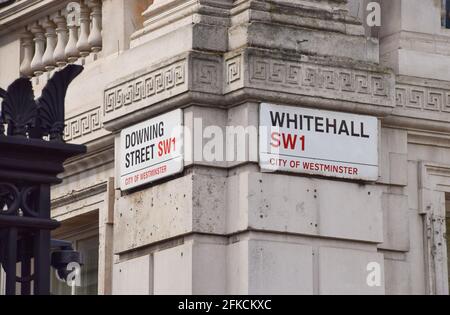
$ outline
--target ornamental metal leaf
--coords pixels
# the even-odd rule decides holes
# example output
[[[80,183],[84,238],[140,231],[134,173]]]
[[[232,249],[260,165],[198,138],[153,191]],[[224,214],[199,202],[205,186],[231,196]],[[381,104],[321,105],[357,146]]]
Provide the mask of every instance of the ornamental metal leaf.
[[[8,88],[6,93],[2,92],[3,103],[2,104],[2,121],[8,124],[8,134],[15,136],[17,135],[22,136],[26,136],[27,133],[34,124],[37,114],[37,107],[34,99],[34,95],[32,85],[28,78],[20,78],[13,82]]]
[[[43,132],[50,136],[50,140],[63,141],[63,137],[65,124],[65,98],[68,87],[73,80],[83,71],[83,67],[78,65],[68,65],[63,70],[56,72],[48,82],[43,91],[41,97],[37,100],[40,122]]]

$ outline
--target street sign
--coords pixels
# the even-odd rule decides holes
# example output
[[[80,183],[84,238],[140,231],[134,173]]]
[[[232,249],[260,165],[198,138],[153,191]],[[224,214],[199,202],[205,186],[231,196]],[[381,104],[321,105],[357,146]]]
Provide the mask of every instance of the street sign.
[[[122,130],[120,137],[120,186],[122,190],[127,190],[179,173],[183,170],[184,165],[183,154],[183,147],[182,128],[183,114],[181,109],[179,109],[151,119],[126,129]]]
[[[260,165],[263,171],[276,171],[300,173],[332,177],[376,181],[378,177],[378,119],[374,117],[297,107],[268,104],[260,104]]]

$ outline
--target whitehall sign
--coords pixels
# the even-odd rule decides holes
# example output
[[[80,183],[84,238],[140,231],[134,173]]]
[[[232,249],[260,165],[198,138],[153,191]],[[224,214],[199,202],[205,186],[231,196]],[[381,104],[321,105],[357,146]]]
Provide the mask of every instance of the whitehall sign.
[[[183,158],[182,119],[182,110],[178,109],[169,113],[159,116],[126,129],[122,130],[120,137],[120,186],[122,190],[127,190],[182,172],[184,163]]]
[[[373,117],[311,109],[267,104],[261,104],[260,111],[260,165],[263,171],[277,171],[301,173],[341,178],[356,179],[374,181],[378,180],[378,119]]]

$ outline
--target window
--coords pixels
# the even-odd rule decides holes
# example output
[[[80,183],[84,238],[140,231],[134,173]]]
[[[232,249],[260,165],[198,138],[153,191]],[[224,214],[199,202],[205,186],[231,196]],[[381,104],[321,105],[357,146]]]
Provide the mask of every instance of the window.
[[[72,242],[75,250],[80,251],[84,264],[81,269],[80,287],[69,287],[65,282],[61,282],[56,276],[55,272],[52,272],[51,287],[51,294],[58,295],[98,295],[98,260],[99,240],[98,235],[96,236],[84,239],[80,239]]]
[[[442,0],[441,19],[441,23],[442,27],[449,29],[450,29],[450,0]]]
[[[56,295],[98,295],[98,271],[99,249],[99,245],[98,226],[91,227],[93,228],[79,230],[78,232],[65,235],[58,235],[57,238],[72,242],[73,248],[81,253],[82,259],[84,264],[81,269],[80,286],[78,287],[71,287],[57,278],[55,270],[52,268],[51,279],[51,294]]]

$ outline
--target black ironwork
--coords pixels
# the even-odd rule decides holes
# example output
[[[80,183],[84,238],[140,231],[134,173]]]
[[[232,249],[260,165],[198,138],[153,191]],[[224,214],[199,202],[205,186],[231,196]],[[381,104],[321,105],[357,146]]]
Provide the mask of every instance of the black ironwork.
[[[8,124],[8,134],[14,136],[26,136],[30,129],[35,126],[35,122],[37,114],[37,107],[34,97],[32,85],[29,79],[21,78],[15,81],[8,87],[2,105],[2,116],[5,123]]]
[[[80,256],[69,246],[56,241],[51,242],[50,233],[61,224],[51,218],[50,207],[50,186],[61,182],[57,175],[64,171],[63,164],[67,159],[86,152],[86,146],[65,143],[63,139],[64,125],[64,102],[67,89],[72,80],[80,74],[83,68],[76,65],[68,65],[49,80],[40,98],[35,101],[31,81],[26,78],[17,79],[6,90],[0,89],[0,96],[3,100],[0,115],[0,263],[6,273],[6,295],[15,295],[18,283],[22,294],[50,294],[50,272],[52,249],[54,247],[54,265],[63,276],[62,270],[69,259],[80,262]]]

